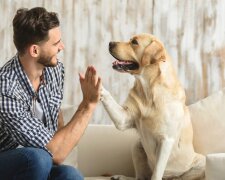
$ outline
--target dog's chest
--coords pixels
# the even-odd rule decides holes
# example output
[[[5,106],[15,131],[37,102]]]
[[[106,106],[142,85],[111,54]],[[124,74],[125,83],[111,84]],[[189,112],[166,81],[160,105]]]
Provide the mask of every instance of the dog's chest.
[[[163,134],[167,134],[168,128],[168,123],[165,123],[165,120],[160,118],[155,118],[147,116],[143,116],[139,118],[141,119],[136,120],[135,125],[136,123],[136,128],[141,138],[142,139],[148,141],[148,143],[156,143],[157,140],[159,136],[162,136]]]
[[[163,111],[160,109],[152,108],[152,106],[148,105],[140,104],[139,108],[140,110],[140,115],[136,120],[136,127],[140,130],[138,131],[149,133],[149,131],[151,135],[154,134],[159,134],[164,133],[164,132],[170,125],[170,119],[166,117],[170,116],[167,112]]]
[[[141,142],[146,153],[148,157],[148,160],[150,160],[150,167],[154,167],[156,163],[156,156],[157,142],[157,135],[153,133],[147,128],[146,129],[145,124],[141,123],[139,123],[136,127],[140,137]]]
[[[165,101],[166,98],[159,97],[157,100],[153,101],[150,98],[147,102],[139,99],[136,102],[138,106],[139,111],[139,115],[135,120],[135,124],[139,132],[145,132],[145,134],[150,134],[150,136],[155,135],[155,136],[163,134],[167,134],[167,135],[174,131],[178,127],[182,120],[184,116],[184,112],[183,105],[181,102],[177,101],[170,101],[172,102]]]

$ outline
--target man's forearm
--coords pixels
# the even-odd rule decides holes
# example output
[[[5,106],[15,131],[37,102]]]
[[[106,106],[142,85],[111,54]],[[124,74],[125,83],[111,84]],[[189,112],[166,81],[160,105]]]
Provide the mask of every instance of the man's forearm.
[[[53,154],[53,162],[57,164],[58,164],[62,163],[67,156],[74,147],[78,142],[83,134],[83,133],[86,128],[95,108],[95,105],[85,104],[87,103],[82,102],[73,116],[70,122],[65,126],[57,131],[51,140],[46,146],[49,151]]]
[[[60,128],[64,127],[64,123],[62,110],[60,109],[58,117],[58,126],[57,130],[62,129]]]

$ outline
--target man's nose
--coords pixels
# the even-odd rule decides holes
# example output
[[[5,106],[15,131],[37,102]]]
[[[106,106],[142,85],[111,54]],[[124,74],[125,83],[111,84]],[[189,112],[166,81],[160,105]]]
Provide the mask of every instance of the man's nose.
[[[64,48],[65,47],[63,42],[61,40],[59,47],[59,51],[63,50]]]

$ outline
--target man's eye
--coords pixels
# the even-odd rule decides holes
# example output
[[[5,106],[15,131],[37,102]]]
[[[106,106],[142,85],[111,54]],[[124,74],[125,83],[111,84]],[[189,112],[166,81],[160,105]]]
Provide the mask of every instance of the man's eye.
[[[134,45],[138,45],[138,41],[135,39],[134,39],[130,42]]]

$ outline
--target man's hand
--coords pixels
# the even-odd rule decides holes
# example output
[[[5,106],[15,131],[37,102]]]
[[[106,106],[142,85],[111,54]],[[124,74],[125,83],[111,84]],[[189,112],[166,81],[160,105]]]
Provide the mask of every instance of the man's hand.
[[[101,80],[98,76],[97,73],[94,67],[89,65],[86,71],[85,76],[79,73],[81,87],[83,94],[83,103],[87,105],[91,105],[91,106],[95,107],[98,102],[100,99]]]
[[[71,151],[72,150],[74,146],[76,146],[80,139],[83,133],[88,125],[89,121],[100,98],[101,80],[97,75],[95,68],[93,66],[89,66],[86,71],[85,76],[79,74],[81,87],[83,94],[83,100],[79,106],[77,110],[73,116],[70,122],[63,127],[58,129],[58,130],[50,141],[46,146],[48,150],[52,153],[53,157],[53,162],[56,164],[61,164]],[[63,114],[59,113],[59,118]]]

